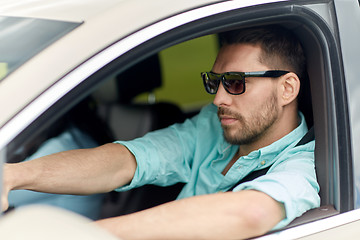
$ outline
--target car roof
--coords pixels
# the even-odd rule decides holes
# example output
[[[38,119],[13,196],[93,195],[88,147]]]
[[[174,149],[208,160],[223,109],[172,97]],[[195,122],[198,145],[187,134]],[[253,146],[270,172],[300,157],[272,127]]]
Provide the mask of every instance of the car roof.
[[[114,7],[125,1],[117,0],[104,0],[100,1],[92,0],[87,0],[69,1],[65,0],[53,1],[39,0],[41,1],[34,0],[26,1],[28,0],[12,1],[6,0],[1,2],[2,7],[0,11],[2,15],[15,16],[37,18],[41,18],[65,21],[84,21]]]
[[[78,22],[87,21],[93,18],[106,15],[108,11],[121,8],[124,9],[134,9],[134,12],[122,11],[123,15],[132,14],[140,18],[145,18],[150,15],[162,16],[161,12],[165,11],[169,13],[174,13],[188,8],[216,2],[221,2],[221,0],[198,0],[196,1],[186,0],[171,2],[164,0],[154,0],[150,1],[146,0],[79,0],[75,1],[63,0],[52,1],[46,0],[21,0],[17,1],[5,0],[0,1],[1,6],[0,13],[1,15],[37,18],[41,18],[65,21],[74,21]],[[136,14],[135,9],[141,10],[145,8],[146,6],[149,11],[149,14]],[[151,10],[156,12],[156,14],[151,14]]]

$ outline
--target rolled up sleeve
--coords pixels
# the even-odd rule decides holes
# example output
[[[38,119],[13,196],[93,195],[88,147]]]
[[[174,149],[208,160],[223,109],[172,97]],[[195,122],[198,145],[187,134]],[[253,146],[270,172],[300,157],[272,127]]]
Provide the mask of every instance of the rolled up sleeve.
[[[283,204],[286,212],[286,216],[280,223],[275,226],[274,230],[281,228],[287,225],[297,217],[302,215],[306,211],[320,206],[319,187],[316,177],[314,161],[314,154],[313,150],[315,142],[314,141],[305,145],[294,148],[285,154],[272,166],[267,174],[252,181],[243,183],[234,188],[234,191],[238,191],[248,189],[258,190],[267,194],[277,201]]]

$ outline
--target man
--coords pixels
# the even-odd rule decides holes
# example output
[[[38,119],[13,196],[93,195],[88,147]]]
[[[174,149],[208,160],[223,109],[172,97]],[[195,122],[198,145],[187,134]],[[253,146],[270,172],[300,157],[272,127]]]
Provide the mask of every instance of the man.
[[[270,26],[262,28],[254,28],[231,32],[225,35],[225,41],[218,55],[211,72],[202,74],[206,90],[212,94],[216,94],[212,105],[204,107],[199,115],[180,124],[148,134],[142,138],[127,142],[119,142],[108,144],[89,150],[74,150],[57,154],[23,163],[5,166],[5,192],[14,189],[27,189],[46,192],[78,194],[91,194],[115,190],[123,191],[146,184],[169,185],[179,182],[186,182],[177,200],[146,210],[132,214],[103,220],[96,223],[124,239],[235,239],[246,238],[263,234],[272,229],[277,229],[284,226],[307,210],[319,206],[318,186],[314,168],[314,141],[300,146],[295,146],[307,131],[305,120],[302,114],[298,112],[297,99],[300,87],[300,81],[305,71],[305,58],[300,44],[290,32],[278,26]],[[249,173],[270,166],[268,173],[254,180],[237,185],[238,181]],[[236,185],[232,191],[227,191]]]

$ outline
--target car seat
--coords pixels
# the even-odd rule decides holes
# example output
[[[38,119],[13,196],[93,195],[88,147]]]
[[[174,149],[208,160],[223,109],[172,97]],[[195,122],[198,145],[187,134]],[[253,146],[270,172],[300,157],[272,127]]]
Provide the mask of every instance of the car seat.
[[[107,125],[112,135],[113,140],[130,140],[145,135],[147,132],[166,127],[177,122],[184,122],[185,116],[179,107],[174,104],[166,102],[135,103],[133,98],[142,93],[151,92],[156,88],[161,86],[161,77],[160,64],[158,55],[154,55],[135,65],[108,82],[94,94],[97,104],[97,108],[98,114]],[[116,216],[130,213],[145,209],[175,199],[184,184],[178,184],[171,187],[160,187],[149,185],[125,192],[111,192],[105,200],[102,212],[102,218]]]

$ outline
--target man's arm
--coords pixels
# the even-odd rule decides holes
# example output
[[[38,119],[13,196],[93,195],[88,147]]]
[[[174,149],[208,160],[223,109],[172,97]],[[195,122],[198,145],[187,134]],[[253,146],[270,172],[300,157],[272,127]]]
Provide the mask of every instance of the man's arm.
[[[146,210],[132,214],[98,221],[97,224],[124,239],[232,239],[241,239],[261,235],[270,230],[285,217],[284,206],[262,192],[251,190],[244,190],[239,192],[230,192],[198,196],[171,202]]]
[[[136,166],[136,162],[134,156],[123,146],[119,144],[112,143],[91,149],[83,149],[67,151],[54,154],[33,160],[14,164],[6,164],[4,167],[4,193],[2,201],[3,204],[2,209],[7,208],[7,195],[10,190],[19,189],[25,189],[43,192],[67,194],[90,194],[107,192],[130,182],[135,172]]]

